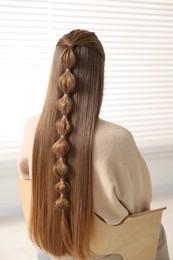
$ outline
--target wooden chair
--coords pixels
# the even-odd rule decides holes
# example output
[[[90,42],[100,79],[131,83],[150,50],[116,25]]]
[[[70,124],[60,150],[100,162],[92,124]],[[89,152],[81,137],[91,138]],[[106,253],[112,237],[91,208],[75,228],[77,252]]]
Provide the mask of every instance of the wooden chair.
[[[90,247],[94,255],[104,255],[117,254],[121,256],[123,260],[155,260],[160,230],[160,226],[162,213],[165,208],[161,208],[159,209],[146,211],[128,216],[121,224],[115,226],[111,226],[107,224],[94,214],[94,229]],[[18,179],[18,186],[24,214],[25,219],[27,224],[29,223],[29,219],[31,200],[31,180]]]

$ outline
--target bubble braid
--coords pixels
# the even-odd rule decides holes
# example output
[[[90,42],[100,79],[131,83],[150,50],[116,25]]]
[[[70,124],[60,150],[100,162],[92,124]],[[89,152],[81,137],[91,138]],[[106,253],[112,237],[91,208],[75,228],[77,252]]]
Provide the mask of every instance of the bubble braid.
[[[60,137],[55,143],[52,148],[54,153],[56,154],[58,158],[57,162],[53,165],[53,173],[58,177],[58,181],[55,185],[55,190],[58,192],[59,196],[55,203],[55,207],[62,212],[61,223],[61,231],[63,240],[67,248],[72,252],[72,242],[69,236],[69,230],[70,230],[66,215],[66,209],[69,208],[70,204],[69,200],[67,198],[67,193],[70,189],[70,185],[66,180],[67,175],[69,172],[69,167],[66,158],[66,156],[70,149],[70,146],[67,139],[67,134],[69,134],[72,128],[70,121],[70,113],[73,109],[73,101],[69,94],[73,92],[75,88],[76,84],[75,78],[71,71],[71,70],[75,63],[75,56],[73,51],[73,47],[70,43],[63,53],[61,57],[61,61],[63,66],[65,70],[63,74],[59,77],[59,87],[64,94],[63,97],[57,100],[56,105],[58,112],[60,112],[62,116],[56,123],[56,128],[57,132]]]

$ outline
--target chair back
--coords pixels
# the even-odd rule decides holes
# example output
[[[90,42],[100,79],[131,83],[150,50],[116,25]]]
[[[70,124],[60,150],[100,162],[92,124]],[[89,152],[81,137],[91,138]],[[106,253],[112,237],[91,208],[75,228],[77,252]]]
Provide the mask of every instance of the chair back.
[[[91,238],[90,247],[92,255],[104,255],[117,254],[121,256],[123,260],[155,260],[159,237],[162,213],[165,208],[161,208],[159,209],[146,211],[131,215],[124,219],[122,223],[118,225],[114,226],[109,225],[102,221],[99,217],[94,214],[94,227],[93,234]],[[27,225],[29,225],[30,210],[31,204],[31,180],[25,180],[20,178],[18,181],[18,187],[23,209],[24,215]]]
[[[91,240],[91,244],[90,248],[95,255],[104,255],[117,254],[121,256],[123,260],[155,260],[157,250],[160,231],[161,223],[161,219],[162,213],[165,208],[161,208],[159,209],[146,211],[131,215],[128,216],[121,224],[114,226],[109,225],[104,222],[97,217],[94,218],[94,230],[93,235]]]

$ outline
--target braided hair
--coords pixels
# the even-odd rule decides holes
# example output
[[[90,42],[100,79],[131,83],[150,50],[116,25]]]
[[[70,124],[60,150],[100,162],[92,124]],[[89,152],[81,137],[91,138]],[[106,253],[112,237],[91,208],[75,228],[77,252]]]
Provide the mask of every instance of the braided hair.
[[[72,250],[72,244],[71,239],[66,239],[71,237],[67,235],[66,237],[65,233],[69,233],[68,223],[66,222],[65,211],[69,207],[70,203],[66,197],[67,192],[70,190],[70,184],[66,181],[67,175],[69,171],[69,167],[66,158],[67,153],[69,152],[70,146],[68,142],[67,137],[71,130],[72,126],[70,120],[70,113],[73,108],[73,101],[69,94],[73,92],[76,85],[75,78],[71,71],[75,63],[75,57],[73,52],[72,45],[68,45],[63,53],[61,58],[62,64],[65,70],[63,74],[59,77],[59,87],[64,94],[61,98],[57,100],[56,104],[57,110],[61,113],[62,117],[56,121],[56,128],[59,138],[53,146],[53,152],[57,155],[58,161],[54,164],[53,169],[54,174],[56,175],[58,180],[55,186],[56,191],[59,193],[59,197],[56,201],[55,205],[57,209],[61,211],[62,216],[61,221],[61,228],[64,242],[70,251]]]
[[[95,33],[84,30],[74,30],[60,38],[57,44],[53,60],[50,76],[48,90],[44,106],[38,124],[35,135],[32,160],[32,198],[29,231],[31,240],[41,248],[55,256],[72,255],[78,259],[85,260],[90,253],[90,238],[92,234],[93,226],[93,197],[92,174],[92,151],[93,139],[95,128],[99,114],[102,101],[104,76],[104,51],[102,46]]]

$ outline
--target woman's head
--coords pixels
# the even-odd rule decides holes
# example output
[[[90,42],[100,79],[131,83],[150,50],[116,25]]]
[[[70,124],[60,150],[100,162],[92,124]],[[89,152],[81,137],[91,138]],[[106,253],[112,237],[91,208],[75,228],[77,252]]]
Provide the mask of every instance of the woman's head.
[[[72,254],[84,260],[89,252],[89,243],[92,230],[93,205],[92,184],[92,143],[96,124],[100,110],[103,93],[104,71],[104,51],[100,42],[94,33],[83,30],[74,30],[64,36],[58,41],[55,52],[52,65],[47,95],[44,106],[38,125],[35,137],[33,152],[33,165],[32,169],[33,183],[33,194],[30,230],[31,237],[37,245],[54,255]]]
[[[103,93],[104,69],[104,64],[105,56],[103,48],[101,43],[98,39],[95,33],[84,30],[74,30],[60,38],[56,46],[52,65],[49,88],[52,92],[55,91],[61,92],[60,89],[63,91],[60,87],[59,82],[60,77],[64,74],[69,77],[66,78],[70,80],[68,71],[64,73],[66,69],[71,69],[72,73],[75,77],[76,85],[73,94],[77,95],[81,98],[89,96],[91,98],[97,98],[99,105],[99,110],[101,105]],[[94,85],[94,87],[90,87]]]

